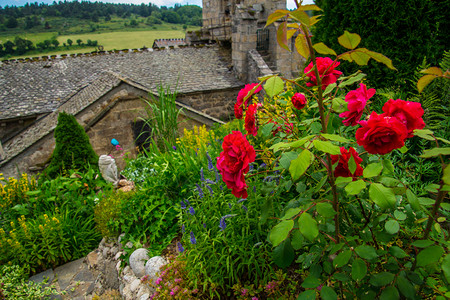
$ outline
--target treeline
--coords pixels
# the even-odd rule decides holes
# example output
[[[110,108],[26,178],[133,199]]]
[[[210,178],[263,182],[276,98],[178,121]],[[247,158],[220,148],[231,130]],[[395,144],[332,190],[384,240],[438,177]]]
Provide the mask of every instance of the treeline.
[[[177,4],[173,7],[169,7],[163,6],[159,7],[151,3],[138,5],[130,4],[118,4],[84,1],[80,2],[76,1],[58,1],[50,5],[42,3],[28,3],[22,7],[10,6],[0,7],[0,31],[9,28],[15,28],[19,27],[29,29],[38,26],[46,25],[43,19],[51,17],[75,18],[97,22],[102,18],[106,21],[110,21],[112,16],[117,16],[123,18],[127,18],[134,14],[146,18],[148,23],[158,24],[163,21],[169,23],[202,26],[202,10],[199,6],[193,5],[188,5],[182,6]]]
[[[36,50],[40,52],[44,51],[48,49],[57,49],[60,43],[55,37],[49,40],[45,40],[42,42],[40,42],[35,45],[32,41],[16,36],[14,42],[9,40],[2,44],[0,44],[0,57],[11,55],[22,55],[28,52]],[[80,38],[75,41],[79,48],[84,46],[91,47],[98,47],[98,41],[95,40],[93,41],[89,39],[87,40],[86,45]],[[65,41],[62,46],[66,49],[70,49],[74,43],[74,41],[68,38],[66,43]]]

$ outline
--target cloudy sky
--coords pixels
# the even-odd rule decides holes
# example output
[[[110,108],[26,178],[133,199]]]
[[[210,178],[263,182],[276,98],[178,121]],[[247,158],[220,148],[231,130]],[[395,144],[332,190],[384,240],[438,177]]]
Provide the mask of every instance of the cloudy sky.
[[[188,4],[202,6],[202,0],[144,0],[98,0],[99,2],[116,3],[122,3],[137,4],[146,3],[146,4],[150,2],[156,5],[161,6],[165,6],[172,7],[173,5],[178,3],[183,5]],[[0,0],[0,6],[4,7],[7,5],[22,6],[28,2],[32,2],[45,3],[49,4],[53,3],[53,0]],[[294,0],[287,0],[288,8],[295,8]],[[307,4],[312,4],[314,0],[306,0],[302,3]],[[88,0],[92,2],[96,2],[93,0]]]

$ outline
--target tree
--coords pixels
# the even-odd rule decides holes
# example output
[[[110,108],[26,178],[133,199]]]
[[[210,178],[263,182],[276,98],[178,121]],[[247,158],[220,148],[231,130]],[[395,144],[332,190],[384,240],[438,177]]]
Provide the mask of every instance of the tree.
[[[21,55],[25,53],[27,50],[27,45],[26,40],[20,37],[16,36],[14,42],[16,46],[16,50],[17,54]]]
[[[87,171],[91,166],[97,170],[98,156],[94,151],[89,141],[89,138],[81,125],[77,121],[73,115],[63,112],[58,115],[58,123],[55,129],[54,134],[56,145],[53,153],[52,153],[50,165],[45,169],[44,173],[52,178],[64,173],[71,169],[75,169],[79,171]]]
[[[52,43],[50,40],[44,40],[45,49],[49,48]]]
[[[7,54],[13,54],[14,50],[13,49],[15,45],[14,43],[9,40],[3,44],[4,50],[5,48],[4,52]]]
[[[67,44],[70,46],[72,46],[73,42],[71,39],[67,39]]]
[[[48,21],[46,21],[44,27],[46,29],[50,29],[51,27]]]
[[[18,26],[18,22],[16,18],[12,16],[11,16],[6,23],[7,24],[5,24],[7,28],[16,28]]]
[[[82,40],[81,39],[77,39],[77,41],[76,41],[79,47],[80,46],[82,45]]]
[[[450,1],[420,0],[390,1],[368,0],[353,0],[343,6],[340,0],[316,0],[316,4],[323,10],[321,20],[313,30],[313,38],[315,42],[322,42],[339,53],[347,51],[338,44],[338,37],[346,30],[360,35],[362,39],[360,46],[381,53],[391,59],[398,71],[392,71],[380,64],[369,62],[368,66],[359,67],[347,62],[342,62],[339,68],[346,74],[351,74],[360,69],[367,74],[370,82],[378,87],[385,87],[389,85],[397,85],[404,86],[404,82],[412,78],[416,66],[420,65],[425,56],[432,65],[436,65],[444,50],[450,48],[450,41],[448,37],[448,29],[450,25],[447,11],[450,11]]]
[[[133,18],[130,22],[130,26],[133,27],[137,27],[138,26],[138,22],[134,19]]]
[[[55,48],[58,47],[59,43],[60,44],[58,40],[55,38],[56,39],[52,39],[51,42],[54,46]]]

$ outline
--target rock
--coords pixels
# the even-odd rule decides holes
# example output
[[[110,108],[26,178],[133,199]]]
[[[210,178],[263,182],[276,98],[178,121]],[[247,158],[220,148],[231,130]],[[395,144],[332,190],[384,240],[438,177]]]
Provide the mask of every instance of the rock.
[[[44,285],[49,287],[55,277],[52,269],[49,269],[45,271],[35,275],[29,278],[29,281],[32,281],[36,283],[40,283],[47,279],[48,278],[47,284]]]
[[[116,265],[116,269],[118,273],[120,270],[121,265],[121,261],[118,261]]]
[[[123,253],[124,252],[119,251],[121,252],[116,253],[114,258],[115,260],[119,260],[119,259]]]
[[[147,292],[146,294],[143,294],[140,298],[139,300],[148,300],[150,296]]]
[[[144,248],[139,248],[132,253],[129,259],[129,262],[130,266],[134,273],[137,277],[141,277],[145,275],[146,266],[146,261],[149,259],[148,254],[148,250]]]
[[[118,247],[116,246],[115,246],[111,248],[110,251],[111,256],[112,256],[114,257],[119,251]]]
[[[95,268],[97,266],[99,258],[97,251],[93,250],[95,251],[93,251],[87,255],[87,263],[90,269],[91,268]]]
[[[117,290],[119,287],[118,271],[116,270],[116,266],[114,262],[112,261],[106,261],[105,264],[102,275],[104,279],[103,286],[107,287],[108,289],[112,289]]]
[[[134,190],[135,187],[134,182],[123,179],[119,181],[117,185],[118,189],[124,192],[128,192]]]
[[[138,289],[141,282],[141,280],[139,279],[135,279],[135,281],[134,279],[130,285],[130,290],[132,293],[136,293],[134,292]]]
[[[125,235],[125,233],[123,233],[119,235],[118,240],[119,244],[120,244],[122,239]]]
[[[160,269],[163,265],[167,264],[167,262],[163,257],[159,256],[155,256],[148,260],[145,266],[145,274],[148,275],[152,282],[154,280],[158,277],[157,273],[161,270]]]
[[[127,242],[125,246],[127,248],[131,249],[133,247],[133,243],[131,242]]]
[[[107,257],[109,252],[109,248],[108,247],[104,247],[102,253],[104,258],[105,257],[106,258]]]

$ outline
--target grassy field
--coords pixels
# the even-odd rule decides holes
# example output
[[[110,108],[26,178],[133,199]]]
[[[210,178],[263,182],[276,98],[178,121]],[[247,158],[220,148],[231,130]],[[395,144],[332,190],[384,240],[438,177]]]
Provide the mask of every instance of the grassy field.
[[[97,49],[93,47],[85,47],[74,49],[67,49],[63,47],[63,43],[67,43],[67,39],[71,39],[76,46],[76,40],[81,39],[83,43],[87,43],[88,39],[98,41],[98,45],[102,45],[105,50],[142,48],[144,46],[151,48],[155,39],[184,38],[185,34],[180,25],[180,29],[176,30],[143,30],[131,31],[109,32],[97,32],[82,34],[67,35],[57,36],[57,32],[33,33],[26,33],[19,35],[23,38],[27,38],[35,43],[41,42],[47,39],[50,39],[54,36],[56,36],[61,46],[56,49],[49,49],[45,52],[34,52],[19,56],[13,56],[9,58],[22,58],[36,56],[62,54],[83,53],[95,51]],[[0,43],[5,42],[9,39],[14,40],[15,35],[0,35]],[[193,27],[187,30],[191,30],[195,28]]]

